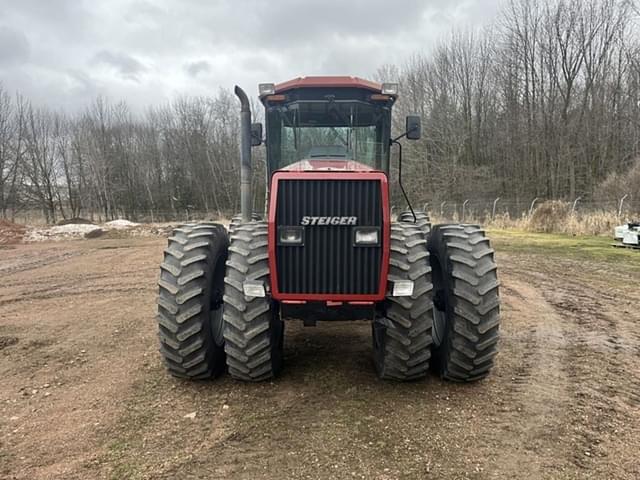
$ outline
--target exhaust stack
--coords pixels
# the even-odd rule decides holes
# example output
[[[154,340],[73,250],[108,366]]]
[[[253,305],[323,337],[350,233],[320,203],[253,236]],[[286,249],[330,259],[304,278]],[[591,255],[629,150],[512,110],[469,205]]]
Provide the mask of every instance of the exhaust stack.
[[[234,90],[241,103],[240,124],[241,135],[240,140],[240,154],[241,168],[240,174],[241,213],[243,222],[247,222],[251,220],[252,216],[251,174],[251,113],[249,100],[243,89],[236,85]]]

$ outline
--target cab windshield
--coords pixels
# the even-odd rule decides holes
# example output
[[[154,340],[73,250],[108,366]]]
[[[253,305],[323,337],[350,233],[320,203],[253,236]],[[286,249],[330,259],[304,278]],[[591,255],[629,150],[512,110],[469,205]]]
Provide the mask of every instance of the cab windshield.
[[[267,112],[269,163],[272,171],[305,159],[326,160],[352,160],[366,164],[376,169],[387,170],[388,162],[390,110],[386,107],[359,101],[298,101],[288,104],[271,107]]]

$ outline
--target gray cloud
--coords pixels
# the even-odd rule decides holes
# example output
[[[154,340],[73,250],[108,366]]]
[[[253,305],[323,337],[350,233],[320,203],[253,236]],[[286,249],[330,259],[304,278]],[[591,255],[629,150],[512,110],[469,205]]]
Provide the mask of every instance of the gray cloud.
[[[192,77],[196,77],[200,74],[209,72],[211,69],[211,65],[207,61],[202,60],[185,63],[184,67],[185,71]]]
[[[28,60],[30,52],[30,46],[26,37],[22,32],[14,30],[4,26],[0,26],[0,66],[20,65]]]
[[[166,13],[166,11],[150,2],[146,1],[132,1],[129,8],[125,13],[124,18],[129,24],[153,24],[162,20],[162,19]]]
[[[95,65],[100,64],[106,65],[113,68],[122,78],[130,80],[138,81],[138,75],[147,70],[143,64],[131,56],[121,52],[113,52],[106,50],[102,50],[93,56],[91,63]]]
[[[124,99],[137,108],[168,101],[178,95],[205,95],[215,93],[219,87],[232,88],[237,82],[254,95],[260,82],[278,82],[302,75],[325,74],[346,74],[371,77],[382,64],[401,64],[414,53],[428,51],[454,28],[483,25],[495,15],[499,0],[355,0],[347,2],[340,0],[307,1],[297,0],[218,0],[214,2],[195,0],[111,0],[107,2],[91,2],[87,0],[20,0],[0,0],[0,79],[6,88],[19,90],[34,100],[71,109],[82,108],[92,95],[101,94],[116,100]]]

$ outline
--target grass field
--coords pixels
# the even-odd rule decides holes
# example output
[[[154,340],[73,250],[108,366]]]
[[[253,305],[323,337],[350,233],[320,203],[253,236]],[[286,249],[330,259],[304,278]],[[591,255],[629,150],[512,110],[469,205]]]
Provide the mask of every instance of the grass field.
[[[489,229],[488,233],[491,237],[495,247],[501,251],[525,254],[541,254],[558,256],[568,258],[600,261],[612,264],[623,264],[628,268],[640,270],[640,250],[612,247],[613,242],[612,238],[601,236],[577,236],[562,234],[534,233],[521,230],[510,229],[504,230],[495,230]]]

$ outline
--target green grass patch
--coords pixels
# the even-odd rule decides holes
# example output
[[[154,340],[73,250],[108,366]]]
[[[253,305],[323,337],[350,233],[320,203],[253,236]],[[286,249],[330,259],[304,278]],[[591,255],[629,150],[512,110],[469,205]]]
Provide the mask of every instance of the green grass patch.
[[[106,458],[104,460],[108,463],[111,468],[110,477],[111,480],[121,479],[134,480],[142,477],[136,465],[127,459],[132,456],[131,446],[125,439],[116,439],[108,445]]]
[[[130,445],[125,441],[121,439],[116,439],[108,446],[108,450],[111,455],[116,456],[121,456],[130,450]]]
[[[144,450],[143,436],[153,425],[157,424],[157,410],[149,405],[157,396],[159,385],[155,371],[149,377],[138,380],[133,384],[131,396],[121,401],[125,402],[124,410],[114,429],[109,431],[104,441],[105,452],[100,456],[99,463],[106,466],[110,472],[108,477],[114,480],[118,479],[135,480],[142,478],[146,478],[143,474],[145,462],[141,455]]]
[[[612,246],[613,238],[598,236],[576,236],[561,234],[535,233],[512,229],[504,230],[497,230],[489,229],[488,233],[497,251],[518,253],[551,255],[569,258],[601,261],[608,263],[622,264],[635,269],[640,269],[640,250],[635,250],[624,248],[616,248]]]

